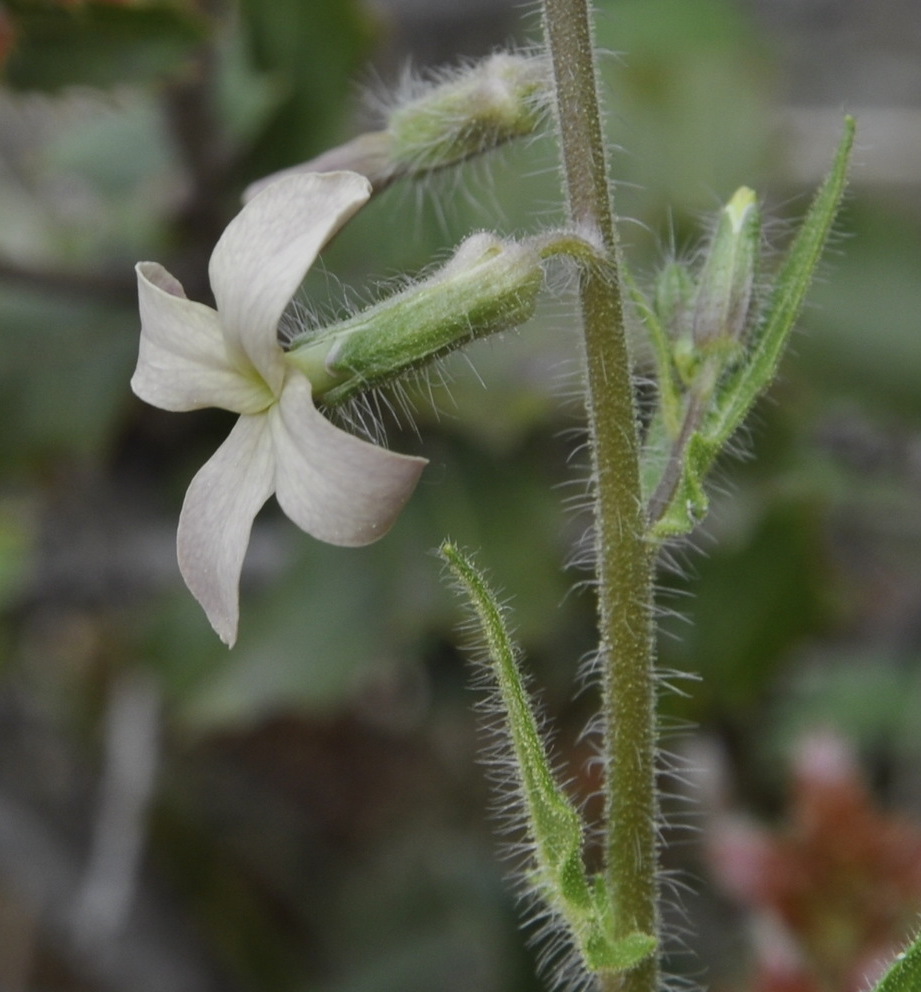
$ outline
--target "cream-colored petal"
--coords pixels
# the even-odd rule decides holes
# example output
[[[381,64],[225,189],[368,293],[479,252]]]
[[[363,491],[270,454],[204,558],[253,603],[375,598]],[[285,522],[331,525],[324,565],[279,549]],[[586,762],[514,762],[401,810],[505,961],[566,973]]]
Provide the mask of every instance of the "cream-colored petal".
[[[374,131],[361,134],[341,145],[325,151],[315,158],[258,179],[244,189],[242,196],[244,203],[249,201],[268,186],[284,177],[306,172],[319,173],[344,170],[360,173],[368,178],[375,192],[379,192],[393,181],[395,169],[391,153],[391,137],[387,131]]]
[[[193,479],[187,492],[180,517],[177,544],[180,570],[191,592],[200,603],[216,632],[229,647],[236,641],[239,611],[239,580],[254,518],[272,492],[274,475],[270,414],[240,417],[227,439]]]
[[[274,400],[263,380],[250,372],[248,376],[230,361],[216,312],[209,307],[187,299],[179,282],[158,263],[142,262],[136,266],[141,327],[138,363],[130,384],[137,395],[152,405],[171,411],[184,411],[210,407],[218,407],[241,413],[254,413],[262,410]]]
[[[225,338],[231,354],[247,356],[277,396],[286,370],[276,335],[280,317],[324,244],[364,204],[370,195],[369,181],[353,172],[297,174],[277,180],[246,204],[221,235],[211,258],[209,273]]]
[[[293,372],[286,382],[279,404],[270,410],[276,465],[275,486],[277,501],[291,520],[314,537],[335,545],[358,546],[373,542],[386,533],[409,498],[427,461],[423,459],[397,454],[366,442],[335,427],[316,410],[312,401],[308,380]]]

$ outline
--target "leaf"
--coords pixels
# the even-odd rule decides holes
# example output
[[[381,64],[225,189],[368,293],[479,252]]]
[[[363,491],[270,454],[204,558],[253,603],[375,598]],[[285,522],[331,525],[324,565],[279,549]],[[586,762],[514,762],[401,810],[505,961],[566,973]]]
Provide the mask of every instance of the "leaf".
[[[233,653],[217,652],[218,666],[201,672],[198,683],[185,686],[180,715],[186,724],[198,731],[250,725],[279,712],[302,710],[314,713],[336,712],[374,672],[395,668],[402,652],[387,620],[392,614],[393,585],[386,570],[386,550],[379,545],[343,551],[301,536],[286,539],[301,552],[267,596],[250,596],[248,619]],[[172,649],[177,657],[190,654],[179,646]],[[291,526],[283,521],[284,532]]]
[[[161,2],[135,6],[91,1],[72,6],[60,4],[14,1],[7,4],[17,30],[16,42],[5,66],[7,79],[11,86],[21,89],[56,90],[66,86],[83,85],[105,88],[120,84],[151,81],[177,69],[192,53],[205,37],[206,25],[203,19],[175,5]]]
[[[881,981],[875,988],[875,992],[917,992],[921,987],[921,936],[919,936],[910,947],[900,953]]]
[[[618,921],[609,891],[599,875],[589,881],[582,857],[584,825],[576,808],[557,782],[518,661],[519,652],[510,635],[503,610],[490,587],[471,559],[449,542],[442,543],[439,553],[461,590],[469,598],[485,647],[485,658],[498,690],[498,698],[512,752],[509,757],[518,787],[512,790],[512,800],[523,799],[523,818],[527,826],[534,864],[528,881],[535,892],[565,924],[587,970],[594,973],[616,973],[630,969],[653,953],[658,943],[655,936],[634,931],[618,935]]]
[[[709,509],[709,500],[703,484],[703,479],[712,461],[711,447],[696,433],[691,437],[684,454],[684,464],[680,480],[674,495],[665,511],[652,527],[652,536],[660,540],[688,533],[703,519]]]
[[[62,296],[25,291],[7,290],[0,292],[0,421],[16,427],[0,434],[0,468],[7,470],[65,452],[71,457],[96,457],[115,435],[127,393],[126,385],[136,356],[135,314],[113,307],[84,304]]]
[[[353,93],[353,77],[367,55],[375,24],[357,0],[272,0],[242,0],[237,7],[252,70],[266,74],[277,85],[279,99],[248,164],[253,175],[266,174],[308,158],[341,140],[344,109]]]

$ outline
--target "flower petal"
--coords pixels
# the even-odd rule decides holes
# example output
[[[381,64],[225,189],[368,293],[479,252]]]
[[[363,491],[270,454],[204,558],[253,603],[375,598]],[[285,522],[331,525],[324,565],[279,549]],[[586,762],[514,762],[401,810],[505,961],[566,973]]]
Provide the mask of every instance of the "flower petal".
[[[136,266],[141,324],[141,334],[137,367],[131,381],[133,391],[147,402],[166,410],[185,411],[214,406],[241,413],[254,413],[264,409],[274,398],[258,376],[246,375],[230,362],[216,312],[207,306],[188,300],[177,280],[158,263],[142,262]]]
[[[211,255],[209,274],[229,353],[248,357],[276,395],[280,392],[285,371],[277,335],[279,319],[322,247],[370,196],[370,186],[365,178],[350,172],[296,174],[277,180],[252,199],[228,225]]]
[[[274,469],[269,414],[241,416],[225,442],[194,477],[187,492],[180,517],[177,543],[180,570],[190,590],[201,605],[215,630],[224,642],[232,647],[236,639],[239,610],[239,580],[254,518],[272,492]]]
[[[276,462],[275,488],[278,502],[291,520],[314,537],[335,545],[357,546],[374,542],[388,531],[411,494],[425,465],[425,459],[400,455],[366,442],[335,427],[316,410],[311,397],[309,381],[293,372],[286,383],[279,403],[270,411]]]

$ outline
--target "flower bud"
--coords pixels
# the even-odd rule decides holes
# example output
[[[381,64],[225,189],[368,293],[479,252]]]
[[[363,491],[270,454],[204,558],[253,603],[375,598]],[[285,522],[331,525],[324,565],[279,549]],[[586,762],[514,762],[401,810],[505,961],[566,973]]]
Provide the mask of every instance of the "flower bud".
[[[466,238],[450,261],[432,276],[339,323],[294,339],[286,359],[309,378],[315,397],[328,404],[337,403],[354,394],[394,378],[479,338],[518,326],[532,316],[543,277],[538,249],[533,243],[506,241],[486,232]]]
[[[244,202],[282,176],[298,172],[355,171],[367,177],[377,193],[402,176],[417,177],[455,164],[508,142],[533,133],[540,126],[549,105],[549,85],[546,61],[538,57],[507,53],[498,53],[427,85],[424,90],[393,106],[380,130],[365,133],[306,162],[259,179],[246,188],[243,195]]]
[[[700,274],[693,318],[693,342],[699,350],[710,350],[715,345],[730,345],[741,340],[749,315],[760,248],[761,219],[755,192],[742,186],[723,209]]]
[[[454,164],[515,138],[531,134],[542,121],[548,94],[546,64],[542,59],[506,53],[497,53],[397,108],[391,113],[387,126],[392,145],[391,153],[396,171],[402,173],[429,171]]]

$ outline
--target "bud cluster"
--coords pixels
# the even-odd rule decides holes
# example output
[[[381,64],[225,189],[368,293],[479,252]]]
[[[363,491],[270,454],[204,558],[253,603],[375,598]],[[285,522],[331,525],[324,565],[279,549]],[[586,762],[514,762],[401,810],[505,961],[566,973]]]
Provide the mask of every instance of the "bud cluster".
[[[779,362],[796,321],[843,195],[854,137],[854,121],[849,117],[830,172],[818,191],[801,226],[772,279],[758,289],[761,248],[761,216],[754,191],[742,186],[721,211],[701,264],[696,272],[682,262],[671,262],[660,273],[651,302],[627,276],[633,300],[650,333],[657,367],[658,407],[649,421],[643,465],[643,488],[647,511],[649,538],[658,541],[690,532],[707,511],[707,498],[703,483],[708,472],[760,395],[775,378]]]

